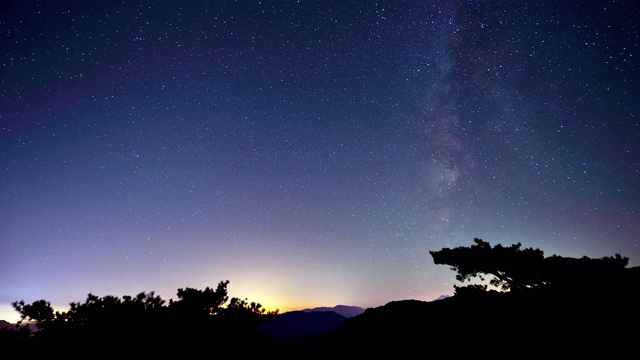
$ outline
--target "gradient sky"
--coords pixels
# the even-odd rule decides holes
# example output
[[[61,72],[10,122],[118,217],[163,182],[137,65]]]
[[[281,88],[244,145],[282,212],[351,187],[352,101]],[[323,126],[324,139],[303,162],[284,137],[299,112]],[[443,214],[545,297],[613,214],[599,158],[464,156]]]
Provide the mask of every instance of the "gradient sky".
[[[46,300],[65,312],[70,302],[83,302],[88,294],[124,296],[153,291],[166,300],[175,299],[178,288],[211,288],[229,279],[228,294],[284,311],[341,304],[373,308],[403,298],[429,301],[453,291],[454,273],[444,265],[434,265],[429,250],[472,245],[474,236],[495,244],[538,248],[548,255],[601,257],[619,254],[630,258],[629,266],[640,266],[640,31],[639,1],[251,1],[15,1],[0,5],[1,44],[0,85],[0,319],[18,320],[10,302]]]

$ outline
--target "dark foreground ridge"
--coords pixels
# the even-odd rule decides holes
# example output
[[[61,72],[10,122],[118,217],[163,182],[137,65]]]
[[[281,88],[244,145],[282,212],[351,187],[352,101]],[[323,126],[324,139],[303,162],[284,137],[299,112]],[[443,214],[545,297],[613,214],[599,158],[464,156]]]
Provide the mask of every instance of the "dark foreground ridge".
[[[301,346],[297,356],[313,350],[315,358],[374,358],[384,353],[399,359],[415,358],[418,353],[421,357],[442,356],[456,358],[486,354],[493,358],[513,359],[527,357],[577,358],[582,357],[624,358],[635,350],[639,335],[640,313],[640,267],[629,269],[624,279],[615,282],[623,288],[608,284],[601,289],[594,288],[577,291],[552,293],[541,291],[535,294],[485,293],[458,295],[445,299],[429,302],[413,300],[394,301],[380,307],[368,309],[361,315],[348,320],[337,329],[310,339]]]
[[[178,289],[178,301],[168,303],[151,293],[121,299],[110,296],[101,298],[90,294],[84,303],[73,303],[69,312],[54,314],[48,303],[42,300],[29,304],[15,301],[14,306],[27,320],[38,320],[39,331],[31,332],[28,326],[0,329],[0,348],[7,357],[25,355],[41,358],[85,358],[91,355],[119,358],[176,356],[182,358],[196,357],[250,359],[349,359],[382,358],[405,359],[437,357],[487,357],[503,359],[549,357],[554,358],[622,358],[636,352],[640,320],[640,267],[627,268],[628,259],[618,255],[601,259],[544,257],[540,250],[521,249],[519,243],[507,248],[500,246],[493,247],[477,238],[473,246],[432,252],[436,263],[449,265],[458,272],[457,279],[463,282],[479,275],[494,275],[491,285],[501,287],[502,291],[490,290],[484,285],[455,286],[454,296],[429,302],[408,299],[391,302],[350,317],[322,308],[282,314],[265,312],[260,305],[235,298],[228,300],[226,288],[228,281],[220,283],[217,289]]]
[[[20,341],[3,336],[1,345],[6,354],[30,353],[51,356],[58,354],[73,358],[75,354],[101,353],[116,356],[158,356],[169,353],[191,356],[212,352],[219,356],[232,356],[238,359],[258,358],[263,359],[351,359],[391,355],[397,359],[437,356],[455,357],[488,354],[493,358],[517,358],[521,356],[547,356],[569,358],[600,355],[609,358],[622,358],[636,349],[639,332],[640,267],[628,269],[624,277],[598,288],[556,293],[542,291],[536,294],[486,293],[459,295],[431,302],[412,300],[394,301],[380,307],[367,309],[364,313],[345,320],[333,330],[306,337],[291,339],[269,335],[260,331],[219,324],[199,325],[186,320],[181,328],[166,329],[164,324],[123,324],[120,333],[101,333],[100,338],[91,338],[81,334],[70,334],[53,339],[25,340]]]

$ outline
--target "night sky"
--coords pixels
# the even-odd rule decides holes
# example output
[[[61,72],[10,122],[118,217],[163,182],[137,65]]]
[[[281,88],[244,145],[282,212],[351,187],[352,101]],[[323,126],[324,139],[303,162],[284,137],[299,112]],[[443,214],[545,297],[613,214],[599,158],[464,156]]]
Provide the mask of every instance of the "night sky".
[[[10,302],[44,300],[66,312],[70,302],[84,302],[87,294],[124,296],[153,291],[165,300],[176,299],[177,288],[215,288],[220,281],[229,280],[229,295],[285,311],[342,304],[368,308],[403,299],[430,300],[453,293],[456,274],[445,265],[435,265],[428,251],[473,244],[474,237],[505,246],[517,243],[544,251],[545,256],[600,257],[620,254],[629,258],[629,266],[640,266],[640,3],[636,1],[112,1],[15,1],[0,5],[1,44],[0,85],[0,319],[18,320]]]

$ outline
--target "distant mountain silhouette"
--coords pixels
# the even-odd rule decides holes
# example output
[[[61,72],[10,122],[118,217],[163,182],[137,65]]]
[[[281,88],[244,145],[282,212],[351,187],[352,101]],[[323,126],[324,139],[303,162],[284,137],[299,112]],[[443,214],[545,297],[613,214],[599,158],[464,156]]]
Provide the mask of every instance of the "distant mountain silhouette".
[[[288,340],[296,340],[327,332],[336,328],[344,322],[348,318],[333,311],[319,310],[321,311],[300,310],[302,311],[293,311],[280,314],[276,320],[266,323],[260,325],[260,330],[269,335],[278,338]]]
[[[4,320],[0,320],[0,329],[15,329],[17,324],[8,322]],[[28,326],[31,331],[37,331],[38,329],[35,323],[27,323],[29,324],[24,324],[21,326]]]
[[[0,320],[0,329],[5,328],[11,327],[15,327],[15,324],[10,323],[4,320]]]
[[[338,305],[333,307],[323,307],[309,308],[301,310],[291,311],[280,314],[276,320],[261,325],[260,330],[269,335],[280,339],[295,340],[305,338],[330,331],[336,328],[349,318],[362,314],[366,310],[356,306]]]
[[[305,312],[320,311],[332,311],[347,318],[350,318],[361,314],[366,310],[362,308],[356,306],[339,305],[332,307],[319,307],[301,310]]]

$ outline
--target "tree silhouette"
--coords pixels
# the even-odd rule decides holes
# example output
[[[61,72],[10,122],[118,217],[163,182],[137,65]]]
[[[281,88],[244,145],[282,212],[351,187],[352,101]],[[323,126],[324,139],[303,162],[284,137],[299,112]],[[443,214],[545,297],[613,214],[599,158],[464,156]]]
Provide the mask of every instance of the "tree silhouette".
[[[31,321],[39,323],[50,321],[54,320],[54,311],[49,301],[41,300],[35,301],[31,304],[27,304],[23,301],[16,301],[12,303],[13,308],[20,313],[21,316],[18,322],[19,325],[25,321]]]
[[[537,288],[542,286],[567,287],[576,287],[598,279],[604,282],[608,278],[618,275],[620,271],[625,269],[629,259],[618,255],[596,259],[585,257],[579,259],[562,257],[555,255],[546,259],[542,250],[530,248],[523,249],[519,243],[506,247],[499,244],[493,247],[488,243],[478,238],[474,238],[475,245],[468,247],[444,248],[439,251],[430,251],[435,264],[449,265],[451,269],[457,272],[456,279],[461,282],[470,281],[475,278],[484,281],[489,275],[489,284],[503,291],[514,291]],[[464,291],[468,293],[487,290],[485,285],[474,285]],[[461,291],[461,287],[455,286],[457,294]]]
[[[627,268],[629,259],[618,254],[609,257],[595,258],[586,257],[572,258],[555,255],[545,258],[542,250],[529,248],[524,250],[519,243],[507,247],[500,245],[493,246],[475,237],[473,246],[468,247],[444,248],[439,251],[429,251],[435,263],[449,265],[456,273],[456,279],[461,283],[477,277],[502,291],[490,288],[485,284],[474,284],[466,286],[454,286],[456,295],[437,306],[448,307],[448,312],[443,311],[439,331],[449,324],[453,324],[453,331],[462,330],[468,335],[465,341],[470,348],[483,346],[494,341],[500,342],[500,351],[510,356],[526,351],[526,356],[585,357],[601,356],[610,357],[623,357],[634,351],[637,341],[637,332],[628,326],[640,322],[640,312],[637,305],[640,301],[640,267]]]
[[[430,251],[435,264],[449,265],[451,269],[457,272],[456,279],[461,282],[469,281],[474,278],[485,280],[486,275],[494,276],[488,280],[490,284],[503,290],[521,289],[535,287],[545,282],[539,271],[545,256],[541,250],[527,249],[521,249],[520,242],[509,247],[504,247],[499,244],[492,248],[489,243],[478,238],[474,238],[475,245],[468,247],[444,248],[439,251]]]
[[[224,315],[238,321],[242,321],[251,324],[258,324],[275,319],[279,315],[279,310],[271,311],[267,311],[260,303],[250,302],[246,299],[242,300],[234,297],[230,301],[225,310]]]
[[[167,302],[153,292],[148,293],[142,292],[135,296],[125,296],[121,298],[111,295],[100,297],[90,293],[84,302],[72,302],[67,312],[54,312],[49,301],[39,300],[27,305],[24,301],[13,302],[13,308],[21,314],[21,321],[36,322],[39,329],[34,335],[27,332],[3,334],[1,339],[11,339],[16,344],[45,352],[51,351],[61,343],[75,342],[86,347],[100,348],[111,351],[117,356],[118,348],[105,348],[105,344],[119,344],[119,347],[132,347],[145,356],[152,350],[159,355],[166,355],[166,351],[178,346],[190,349],[189,353],[198,354],[198,349],[210,346],[213,339],[220,344],[238,338],[264,343],[264,334],[259,333],[257,327],[260,323],[275,319],[279,311],[267,312],[259,303],[233,298],[229,301],[227,290],[228,280],[220,282],[215,289],[207,287],[203,290],[188,287],[178,289],[176,301],[171,300]],[[249,347],[241,351],[247,353],[260,350]]]
[[[228,301],[227,286],[229,282],[228,280],[219,282],[215,291],[211,288],[207,287],[203,290],[200,290],[192,288],[180,288],[177,292],[178,301],[170,301],[169,306],[175,309],[188,312],[191,316],[212,315],[217,315],[223,305]]]

